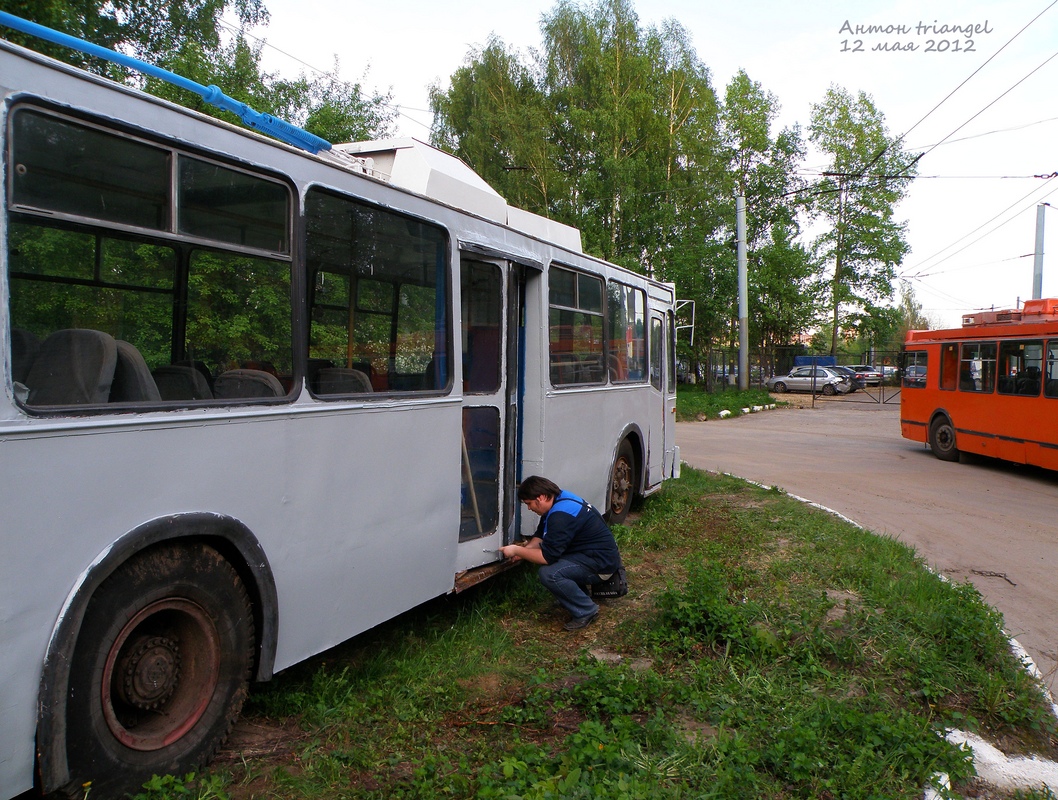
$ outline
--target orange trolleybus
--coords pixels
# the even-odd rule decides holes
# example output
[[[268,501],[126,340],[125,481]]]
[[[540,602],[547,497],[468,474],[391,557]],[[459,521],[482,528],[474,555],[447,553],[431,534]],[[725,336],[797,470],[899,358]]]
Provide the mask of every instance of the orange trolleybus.
[[[961,451],[1058,470],[1058,298],[1028,300],[1020,310],[978,312],[964,317],[961,329],[910,331],[906,340],[901,399],[901,431],[904,438],[929,443],[933,453],[942,460],[956,461]]]

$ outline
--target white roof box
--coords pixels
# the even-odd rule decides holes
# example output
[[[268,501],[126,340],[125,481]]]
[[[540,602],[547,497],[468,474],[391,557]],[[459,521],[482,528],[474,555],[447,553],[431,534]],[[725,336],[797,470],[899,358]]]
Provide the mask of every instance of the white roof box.
[[[333,149],[363,159],[369,159],[372,172],[393,184],[444,203],[578,252],[582,252],[580,230],[524,210],[508,206],[507,201],[464,162],[454,156],[413,138],[392,139],[334,145]]]

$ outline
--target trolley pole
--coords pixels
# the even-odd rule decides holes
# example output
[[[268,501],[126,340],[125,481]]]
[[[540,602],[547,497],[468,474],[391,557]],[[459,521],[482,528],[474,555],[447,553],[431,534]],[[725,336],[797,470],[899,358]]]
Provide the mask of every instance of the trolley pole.
[[[1039,203],[1037,208],[1033,280],[1032,299],[1042,299],[1042,283],[1044,238],[1044,228],[1045,208],[1050,204],[1046,203]]]
[[[736,221],[738,264],[739,337],[739,367],[738,388],[743,391],[749,389],[749,370],[748,359],[749,341],[748,318],[748,278],[746,232],[745,199],[742,195],[736,197]]]

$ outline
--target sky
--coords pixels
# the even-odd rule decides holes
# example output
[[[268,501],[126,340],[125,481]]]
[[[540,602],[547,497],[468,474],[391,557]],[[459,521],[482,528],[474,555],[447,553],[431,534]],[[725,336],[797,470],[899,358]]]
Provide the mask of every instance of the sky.
[[[777,128],[800,125],[806,136],[812,107],[832,84],[870,95],[895,136],[913,153],[923,153],[917,178],[896,214],[906,222],[910,252],[897,272],[936,327],[959,327],[962,315],[985,308],[1016,308],[1032,295],[1038,204],[1054,203],[1044,210],[1043,297],[1058,297],[1058,49],[1058,0],[799,0],[639,0],[633,4],[643,29],[674,19],[686,30],[719,95],[740,68],[781,103]],[[357,0],[264,0],[272,18],[268,26],[250,32],[264,41],[264,67],[288,77],[316,69],[329,71],[337,60],[341,77],[391,95],[399,109],[398,134],[429,141],[428,86],[447,87],[450,75],[493,35],[527,56],[541,45],[540,19],[554,9],[555,1],[407,0],[391,7]],[[811,152],[802,169],[809,180],[825,166],[825,160]]]

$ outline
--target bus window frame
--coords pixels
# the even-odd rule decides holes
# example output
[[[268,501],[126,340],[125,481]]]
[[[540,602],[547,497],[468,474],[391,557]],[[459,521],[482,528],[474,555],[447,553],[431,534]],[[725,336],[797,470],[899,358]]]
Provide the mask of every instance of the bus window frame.
[[[903,356],[903,375],[901,383],[902,388],[918,389],[926,387],[929,375],[929,357],[928,350],[906,350]],[[922,373],[918,374],[918,367],[922,367]]]
[[[1035,397],[1040,395],[1043,383],[1042,376],[1044,338],[1001,339],[998,343],[997,360],[997,393],[1006,396]],[[1026,352],[1033,347],[1039,347],[1040,357],[1032,360]],[[1034,379],[1026,374],[1034,367],[1038,376]],[[1035,391],[1030,391],[1033,381],[1036,381]]]
[[[547,316],[549,376],[552,387],[561,390],[603,386],[607,384],[608,378],[605,366],[607,326],[607,281],[605,275],[555,261],[551,264],[547,274]],[[588,373],[588,380],[578,379],[577,374],[583,375],[587,372],[580,368],[580,359],[568,362],[559,362],[555,359],[564,353],[553,348],[564,339],[552,340],[551,333],[556,327],[563,328],[564,324],[554,325],[551,314],[556,311],[581,314],[598,319],[598,349],[587,354],[599,357],[598,377],[593,377]],[[573,306],[552,302],[552,279],[556,271],[569,273],[574,276],[574,289]],[[596,312],[580,304],[581,286],[580,282],[583,277],[598,283],[600,306]],[[570,381],[557,381],[556,376],[561,374],[560,366],[573,367],[574,380]],[[576,344],[576,338],[571,336],[569,340],[572,346]],[[571,350],[570,355],[578,355]]]
[[[648,382],[649,370],[649,328],[650,322],[648,294],[645,289],[614,278],[606,279],[604,303],[604,353],[608,367],[607,371],[609,382],[613,384],[642,384]],[[637,322],[641,325],[640,336],[629,341],[626,337],[628,328],[627,309],[627,299],[631,295],[642,301],[642,307],[635,310],[642,315],[637,319],[631,321],[633,330]],[[624,331],[614,330],[614,315],[618,309],[626,317]],[[635,360],[636,371],[632,369],[633,362],[626,350],[638,345],[640,352]],[[611,303],[613,289],[621,293],[623,302],[619,305]],[[621,343],[625,346],[625,353],[620,353],[616,347],[618,334],[624,334]]]
[[[166,153],[164,176],[168,187],[167,211],[164,227],[147,227],[84,214],[15,202],[15,170],[10,171],[4,186],[7,222],[44,230],[59,230],[94,238],[97,262],[106,241],[124,241],[171,249],[176,259],[171,288],[163,292],[146,287],[115,284],[100,278],[99,264],[94,264],[92,279],[33,273],[16,274],[8,263],[8,280],[21,279],[107,291],[131,291],[164,294],[172,298],[169,315],[171,359],[187,351],[188,271],[197,254],[213,253],[223,258],[247,258],[282,266],[286,274],[291,382],[278,396],[146,400],[48,405],[32,404],[16,385],[15,399],[20,409],[33,417],[72,418],[157,410],[171,411],[184,408],[281,404],[294,402],[299,343],[298,320],[301,315],[298,297],[303,293],[296,265],[295,236],[300,195],[292,178],[276,170],[248,164],[160,135],[152,135],[118,121],[75,112],[34,97],[14,103],[5,121],[9,161],[15,158],[14,126],[17,115],[28,114]],[[180,232],[182,187],[180,183],[184,161],[206,164],[283,189],[286,207],[282,233],[286,250],[255,246]]]
[[[430,227],[440,234],[439,249],[443,254],[443,263],[435,268],[435,273],[443,271],[443,281],[435,281],[435,296],[438,286],[443,287],[444,338],[445,380],[438,386],[422,388],[387,388],[367,392],[330,394],[316,392],[310,384],[309,377],[306,373],[306,385],[312,397],[319,402],[330,403],[355,399],[359,402],[386,399],[408,399],[452,394],[455,386],[454,319],[459,310],[454,309],[453,255],[452,246],[454,239],[448,227],[440,221],[399,209],[353,192],[344,191],[326,183],[310,182],[304,185],[298,196],[302,203],[298,221],[304,237],[298,240],[298,247],[304,250],[302,257],[305,288],[298,300],[304,304],[304,353],[308,362],[314,361],[311,352],[313,311],[317,306],[315,299],[317,269],[313,270],[309,264],[309,241],[308,208],[310,196],[323,196],[358,205],[379,213]],[[365,309],[364,313],[390,317],[390,346],[396,345],[395,332],[399,325],[397,313],[402,287],[422,285],[410,282],[393,283],[392,305],[390,310]],[[354,297],[347,296],[347,303],[359,305],[359,286]],[[342,275],[331,270],[323,270],[324,274]],[[387,360],[392,361],[394,356],[391,352]],[[339,307],[322,306],[333,310]],[[434,332],[436,338],[436,316]]]
[[[964,340],[959,342],[959,391],[977,394],[992,394],[996,392],[998,342],[994,340]],[[985,356],[990,350],[991,358]]]
[[[35,98],[29,98],[13,104],[5,118],[9,150],[5,155],[10,162],[14,160],[12,122],[18,113],[34,111],[53,118],[107,134],[128,139],[139,144],[169,151],[171,158],[168,166],[169,202],[168,225],[164,228],[152,228],[116,222],[110,220],[19,204],[14,201],[14,182],[10,174],[4,185],[7,215],[27,215],[50,220],[64,220],[72,224],[89,228],[97,227],[150,238],[159,238],[211,249],[220,249],[295,263],[295,244],[300,213],[298,203],[302,196],[291,177],[276,170],[254,164],[243,163],[234,158],[226,159],[216,152],[194,147],[180,140],[150,134],[118,121],[88,115]],[[288,244],[286,251],[240,245],[227,241],[179,233],[179,188],[181,155],[285,187],[287,192],[288,204],[285,236]]]

